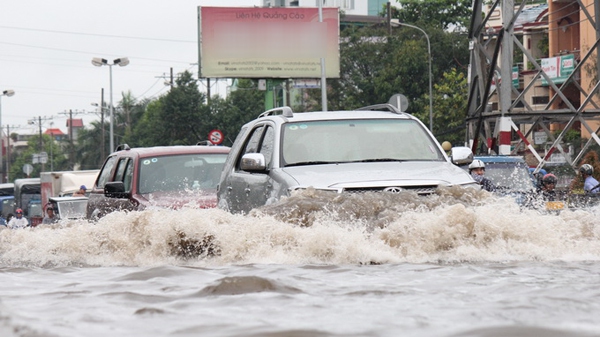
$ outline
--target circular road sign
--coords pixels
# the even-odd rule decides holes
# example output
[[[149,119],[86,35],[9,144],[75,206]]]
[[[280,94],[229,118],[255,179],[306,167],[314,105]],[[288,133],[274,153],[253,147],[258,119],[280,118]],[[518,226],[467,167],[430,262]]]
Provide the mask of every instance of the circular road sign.
[[[29,176],[33,171],[33,167],[32,165],[27,163],[23,165],[23,172]]]
[[[216,129],[211,131],[210,131],[208,135],[208,139],[213,145],[217,145],[222,143],[224,139],[224,136],[221,130]]]
[[[395,94],[389,99],[388,103],[394,106],[400,110],[400,111],[404,112],[407,110],[409,103],[408,99],[403,95],[401,94]]]

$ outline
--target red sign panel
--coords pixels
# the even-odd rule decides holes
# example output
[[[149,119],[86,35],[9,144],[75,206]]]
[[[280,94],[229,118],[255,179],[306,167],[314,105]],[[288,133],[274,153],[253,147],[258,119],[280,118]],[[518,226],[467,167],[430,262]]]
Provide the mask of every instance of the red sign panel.
[[[212,144],[217,145],[222,143],[224,139],[224,137],[223,133],[219,130],[215,129],[215,130],[210,131],[208,135],[208,139]]]

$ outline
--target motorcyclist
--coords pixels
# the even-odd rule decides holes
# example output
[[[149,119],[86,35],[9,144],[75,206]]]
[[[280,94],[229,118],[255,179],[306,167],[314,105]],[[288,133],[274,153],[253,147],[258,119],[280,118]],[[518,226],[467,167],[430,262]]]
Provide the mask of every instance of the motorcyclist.
[[[537,190],[540,195],[547,201],[555,201],[557,198],[557,194],[555,188],[558,181],[557,177],[553,173],[545,174],[541,180],[541,183]]]
[[[475,159],[469,166],[469,172],[475,181],[481,185],[484,190],[491,192],[495,191],[496,187],[490,179],[484,177],[485,171],[485,165],[482,160]]]
[[[23,216],[23,211],[21,208],[17,208],[15,212],[15,217],[14,217],[8,222],[7,227],[13,229],[24,228],[29,226],[29,224],[28,220],[24,217]]]
[[[593,176],[593,166],[589,164],[584,164],[578,169],[584,181],[584,190],[586,194],[597,194],[600,190],[600,183]]]

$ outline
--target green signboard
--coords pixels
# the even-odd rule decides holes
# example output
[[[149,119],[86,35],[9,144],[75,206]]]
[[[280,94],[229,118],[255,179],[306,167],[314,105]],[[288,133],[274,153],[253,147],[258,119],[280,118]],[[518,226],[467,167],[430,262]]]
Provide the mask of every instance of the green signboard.
[[[541,60],[541,65],[542,69],[555,84],[561,84],[565,82],[567,78],[571,75],[575,68],[575,60],[574,55],[570,54],[557,57],[545,58]],[[543,86],[548,86],[548,81],[542,76],[541,81]]]

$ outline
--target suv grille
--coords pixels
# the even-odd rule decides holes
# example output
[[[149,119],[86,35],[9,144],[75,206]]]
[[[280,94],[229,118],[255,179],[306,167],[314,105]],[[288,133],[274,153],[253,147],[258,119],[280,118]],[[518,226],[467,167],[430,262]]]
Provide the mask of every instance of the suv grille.
[[[372,187],[352,188],[348,188],[344,189],[344,192],[349,193],[379,192],[398,193],[393,188],[396,186],[391,186],[389,187]],[[403,187],[399,186],[395,187],[403,191],[411,191],[416,193],[420,195],[427,195],[435,193],[437,186],[411,186]]]

